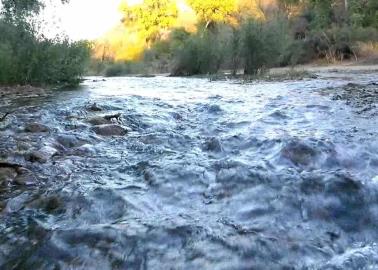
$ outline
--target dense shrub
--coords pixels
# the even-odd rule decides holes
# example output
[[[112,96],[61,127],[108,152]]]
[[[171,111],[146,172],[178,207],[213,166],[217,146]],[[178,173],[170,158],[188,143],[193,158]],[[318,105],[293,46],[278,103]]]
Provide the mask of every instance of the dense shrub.
[[[34,1],[30,7],[22,1],[7,1],[4,3],[4,12],[0,14],[0,84],[30,84],[39,85],[43,84],[56,85],[74,85],[78,83],[83,75],[90,56],[90,45],[86,42],[71,42],[64,38],[49,39],[39,34],[33,19],[28,16],[35,11],[38,11],[40,2]]]
[[[181,45],[174,48],[173,59],[173,68],[172,75],[184,75],[211,74],[216,73],[227,58],[228,52],[228,37],[219,29],[211,31],[205,29],[201,29],[196,33],[189,36],[183,41]]]
[[[146,72],[153,72],[158,71],[162,73],[170,72],[172,56],[173,47],[173,43],[166,40],[162,40],[157,42],[149,49],[144,52],[143,59],[144,66],[146,67]]]
[[[378,5],[376,0],[367,0],[363,1],[355,0],[342,1],[336,0],[277,0],[278,5],[270,10],[261,9],[261,14],[241,9],[229,14],[226,20],[199,19],[196,32],[187,32],[183,28],[171,29],[168,37],[166,31],[162,31],[160,38],[148,44],[147,48],[140,60],[140,65],[120,63],[112,65],[102,63],[98,65],[96,69],[105,69],[108,76],[121,75],[136,73],[150,73],[169,72],[173,75],[182,75],[213,74],[221,70],[226,71],[230,70],[234,74],[241,70],[246,74],[254,75],[272,67],[301,64],[320,59],[332,62],[348,59],[356,59],[360,56],[367,57],[376,55],[378,38],[377,11]],[[210,15],[219,11],[211,8],[216,1],[205,8]],[[203,7],[199,1],[197,7]],[[259,9],[258,5],[251,8]]]
[[[126,75],[137,74],[144,73],[144,71],[143,64],[141,63],[130,61],[119,61],[121,62],[107,63],[103,75],[107,77],[125,76]]]
[[[323,58],[328,62],[334,62],[352,58],[357,60],[359,52],[359,46],[363,43],[373,43],[378,41],[378,32],[374,27],[366,28],[343,25],[342,27],[334,26],[329,29],[321,31],[311,31],[306,41],[308,45],[307,49],[308,51],[313,50],[316,59]]]
[[[286,21],[278,18],[264,23],[250,20],[243,24],[240,30],[240,46],[241,58],[243,62],[244,70],[244,74],[255,74],[267,68],[285,63],[291,63],[294,59],[293,51],[290,51],[290,47],[293,46],[293,39],[290,35]]]

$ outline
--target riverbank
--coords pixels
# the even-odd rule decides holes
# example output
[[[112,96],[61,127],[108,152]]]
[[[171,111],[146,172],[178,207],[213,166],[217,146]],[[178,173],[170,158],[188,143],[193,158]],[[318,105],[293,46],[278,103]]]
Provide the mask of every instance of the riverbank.
[[[232,73],[226,70],[220,73],[211,75],[205,75],[183,76],[183,78],[207,78],[212,81],[228,79],[239,79],[247,81],[255,80],[268,81],[299,80],[307,78],[313,78],[317,77],[317,73],[351,73],[355,72],[359,73],[363,72],[367,73],[378,72],[378,64],[361,64],[361,62],[344,62],[339,64],[327,65],[318,65],[314,64],[298,65],[291,67],[272,68],[261,74],[252,76],[250,75],[243,75],[243,71],[239,70],[236,76],[230,74]],[[14,96],[34,97],[39,96],[45,96],[49,94],[53,87],[37,87],[28,85],[24,86],[17,85],[13,86],[0,86],[0,98],[5,97],[10,94]],[[122,77],[155,78],[156,76],[171,77],[169,73],[159,73],[155,74],[136,74],[121,76]],[[94,82],[104,81],[105,77],[101,79],[88,79]],[[64,86],[60,87],[54,87],[54,89],[64,89]],[[180,79],[180,76],[173,76]],[[109,78],[118,78],[116,77],[106,77]]]
[[[337,72],[378,72],[378,64],[361,64],[358,62],[347,62],[343,63],[330,65],[315,65],[311,64],[307,65],[299,65],[292,67],[273,68],[268,72],[271,74],[281,74],[292,71],[292,70],[300,72],[301,71],[312,73]]]
[[[235,79],[245,82],[258,81],[272,81],[299,80],[315,78],[327,74],[346,73],[344,74],[363,73],[371,73],[378,72],[378,64],[361,64],[358,62],[345,62],[340,64],[328,65],[314,65],[316,64],[299,65],[291,67],[285,67],[273,68],[263,71],[259,74],[255,75],[244,75],[242,70],[239,70],[236,75],[233,75],[231,71],[226,70],[217,74],[188,76],[188,78],[207,78],[212,81]],[[169,74],[157,74],[154,76],[169,76]]]

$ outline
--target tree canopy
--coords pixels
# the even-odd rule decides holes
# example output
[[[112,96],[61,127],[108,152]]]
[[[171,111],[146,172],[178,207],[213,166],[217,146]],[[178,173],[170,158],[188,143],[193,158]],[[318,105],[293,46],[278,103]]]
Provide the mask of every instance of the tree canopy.
[[[13,22],[22,20],[34,14],[38,14],[44,6],[45,4],[43,0],[0,0],[1,3],[3,8],[2,9],[1,14],[4,18],[5,19],[9,21],[13,21]],[[65,3],[69,2],[69,0],[59,0],[63,3]]]
[[[127,2],[123,2],[120,8],[124,15],[123,20],[124,24],[129,27],[135,28],[142,36],[148,42],[154,41],[158,39],[164,30],[166,30],[175,25],[177,17],[178,12],[176,2],[172,0],[146,0],[141,3],[134,5],[128,5]]]
[[[223,22],[228,22],[233,14],[237,11],[237,1],[233,0],[210,0],[206,1],[200,0],[187,0],[188,4],[192,7],[200,21],[206,23],[206,27],[207,26],[212,23]]]

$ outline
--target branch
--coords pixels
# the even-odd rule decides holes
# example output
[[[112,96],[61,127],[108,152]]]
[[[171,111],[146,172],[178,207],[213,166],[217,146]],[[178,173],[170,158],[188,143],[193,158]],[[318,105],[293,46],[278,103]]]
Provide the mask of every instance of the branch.
[[[4,121],[7,116],[10,115],[10,112],[6,112],[0,119],[0,122]]]
[[[0,161],[0,168],[9,168],[18,169],[23,167],[22,165],[11,163],[9,163],[5,161]]]

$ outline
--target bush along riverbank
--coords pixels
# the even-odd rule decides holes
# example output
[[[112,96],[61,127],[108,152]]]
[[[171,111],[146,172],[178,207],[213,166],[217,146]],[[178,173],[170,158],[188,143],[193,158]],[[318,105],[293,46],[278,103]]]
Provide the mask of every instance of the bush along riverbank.
[[[222,0],[207,6],[187,1],[189,6],[196,12],[198,19],[195,32],[183,27],[168,26],[162,18],[153,33],[147,34],[144,49],[140,56],[130,60],[120,60],[112,56],[117,52],[107,51],[104,44],[100,60],[93,60],[91,67],[92,73],[108,76],[122,76],[130,74],[142,74],[169,73],[174,76],[188,76],[206,74],[215,74],[223,70],[230,70],[234,74],[241,70],[248,75],[260,74],[272,67],[294,66],[298,64],[314,63],[333,64],[345,61],[354,61],[364,59],[371,61],[378,58],[378,48],[377,1],[357,1],[353,0],[345,1],[318,1],[308,0],[302,1],[282,0],[272,1],[270,8],[258,7],[259,12],[248,6],[244,6],[232,0]],[[143,9],[130,8],[125,11],[126,28],[132,26],[143,34],[144,29],[150,29],[149,24],[143,19],[154,13],[154,0],[150,0],[151,7],[147,6]],[[234,7],[227,11],[228,6]],[[218,10],[217,17],[214,10]]]
[[[13,85],[18,84],[71,86],[76,85],[80,82],[90,58],[90,44],[84,41],[76,42],[72,42],[64,37],[48,38],[40,34],[40,23],[35,19],[43,8],[43,4],[40,0],[22,1],[1,0],[2,7],[0,15],[0,85]]]

